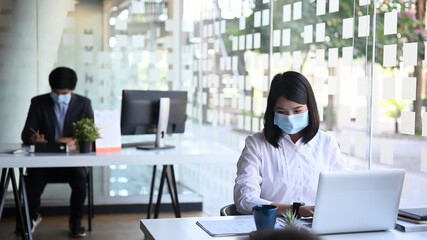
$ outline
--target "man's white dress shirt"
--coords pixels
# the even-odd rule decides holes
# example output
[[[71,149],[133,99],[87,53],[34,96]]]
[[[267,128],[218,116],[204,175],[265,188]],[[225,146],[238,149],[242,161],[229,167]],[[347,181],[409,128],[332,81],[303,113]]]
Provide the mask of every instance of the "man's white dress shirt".
[[[237,176],[235,180],[234,193],[234,201],[239,212],[244,213],[251,213],[253,206],[260,204],[269,204],[273,203],[290,204],[294,202],[304,202],[308,205],[314,205],[317,188],[318,178],[321,171],[332,170],[339,170],[345,168],[345,164],[335,140],[327,133],[320,131],[306,144],[303,143],[301,138],[294,144],[287,133],[279,142],[279,147],[275,148],[266,140],[262,131],[247,137],[245,142],[245,146],[237,164]]]

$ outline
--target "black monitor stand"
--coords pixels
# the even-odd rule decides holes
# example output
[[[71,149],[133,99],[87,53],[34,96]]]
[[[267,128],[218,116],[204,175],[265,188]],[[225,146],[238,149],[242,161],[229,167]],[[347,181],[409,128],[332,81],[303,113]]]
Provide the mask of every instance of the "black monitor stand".
[[[159,113],[156,134],[156,138],[154,143],[150,143],[144,144],[137,146],[137,149],[149,150],[162,149],[168,149],[176,147],[172,145],[166,145],[165,140],[165,138],[167,131],[169,117],[170,107],[170,98],[160,98],[159,109]]]

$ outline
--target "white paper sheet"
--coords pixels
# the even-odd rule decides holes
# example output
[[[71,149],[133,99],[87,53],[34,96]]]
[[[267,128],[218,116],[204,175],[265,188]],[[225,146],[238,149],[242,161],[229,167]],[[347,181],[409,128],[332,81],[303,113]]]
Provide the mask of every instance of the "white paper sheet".
[[[75,18],[71,16],[66,16],[64,22],[64,29],[74,29],[75,27]],[[2,20],[1,17],[3,16],[0,16],[0,27],[2,24],[1,25]]]
[[[364,76],[362,77],[358,77],[357,91],[357,95],[360,96],[367,96],[367,88],[368,78]]]
[[[397,45],[395,44],[391,44],[393,45],[384,45],[383,52],[383,66],[386,67],[391,67],[396,66],[396,55]]]
[[[384,35],[395,34],[397,33],[397,13],[396,11],[392,11],[392,12],[385,13],[384,20]]]
[[[353,60],[353,47],[343,47],[342,51],[343,65],[346,66],[352,66]]]
[[[239,38],[239,50],[245,50],[245,37],[247,36],[243,35],[240,35]]]
[[[304,43],[312,43],[313,37],[313,25],[308,25],[304,26]]]
[[[328,94],[331,95],[335,95],[337,94],[338,84],[338,78],[335,76],[329,76],[328,79]]]
[[[417,65],[417,60],[418,44],[417,42],[414,42],[410,43],[404,43],[403,46],[403,65],[408,66],[413,66]]]
[[[115,30],[122,31],[126,31],[127,29],[127,19],[117,19],[116,22],[115,27],[114,25]]]
[[[98,64],[106,64],[111,63],[110,52],[106,52],[102,51],[104,52],[98,52],[98,59],[97,57]]]
[[[75,34],[73,33],[64,33],[62,36],[62,42],[63,46],[74,46],[75,44]]]
[[[409,77],[411,78],[402,78],[402,99],[405,100],[416,100],[416,81],[418,80],[414,77]]]
[[[325,40],[325,23],[317,23],[316,26],[316,42],[324,42]]]
[[[324,15],[326,12],[326,0],[317,0],[316,7],[316,14],[317,16]]]
[[[415,131],[415,112],[402,111],[401,116],[401,133],[403,134],[407,134],[414,135]]]
[[[341,131],[339,139],[339,146],[342,153],[350,154],[350,140],[349,133],[346,131]]]
[[[283,22],[289,22],[291,19],[291,9],[292,5],[290,4],[287,4],[283,5]]]
[[[273,33],[273,47],[277,47],[280,46],[280,42],[281,38],[280,40],[281,31],[279,30],[274,30]]]
[[[343,20],[343,39],[346,39],[353,38],[354,32],[354,18],[346,18],[344,19]]]
[[[259,33],[254,33],[254,49],[258,49],[260,48],[261,34]]]
[[[132,41],[132,46],[135,48],[144,48],[145,44],[145,40],[144,35],[132,35],[131,39]]]
[[[339,0],[330,0],[329,3],[329,13],[338,12],[339,10]]]
[[[282,55],[283,63],[283,67],[286,68],[290,67],[291,61],[291,56],[290,52],[283,52]]]
[[[422,136],[423,136],[427,137],[427,114],[425,111],[422,115]]]
[[[226,32],[226,21],[225,20],[221,20],[221,34],[225,34]]]
[[[293,3],[293,19],[296,20],[301,19],[302,13],[302,3],[300,2],[297,2]]]
[[[413,192],[414,186],[413,179],[407,175],[408,176],[405,176],[402,192],[401,197],[402,199],[411,200],[413,199]]]
[[[328,51],[328,66],[331,67],[337,67],[338,63],[338,48],[329,48]]]
[[[290,45],[291,35],[291,29],[283,29],[282,34],[282,45],[284,46],[288,46]]]
[[[261,13],[262,12],[258,11],[254,13],[254,27],[260,27],[261,25]]]
[[[362,135],[359,135],[355,136],[355,154],[356,156],[364,159],[366,154],[366,136]]]
[[[251,117],[249,116],[245,116],[245,130],[247,131],[251,131],[251,125],[252,127],[251,122]]]
[[[316,52],[316,60],[317,66],[322,66],[324,64],[325,58],[325,49],[317,49]]]
[[[237,51],[238,49],[238,38],[237,36],[233,36],[232,39],[232,51]]]
[[[238,57],[236,56],[232,56],[232,69],[234,70],[238,70]]]
[[[101,111],[96,109],[94,112],[94,118],[95,124],[99,129],[99,131],[101,138],[96,140],[96,152],[116,151],[121,149],[121,143],[120,120],[120,114],[118,110],[105,110]]]
[[[172,32],[174,30],[175,24],[173,20],[174,19],[167,19],[165,22],[165,31]]]
[[[369,5],[370,4],[370,0],[359,0],[359,5],[362,6]]]
[[[382,84],[382,98],[385,99],[395,99],[395,92],[396,86],[395,88],[396,82],[394,78],[384,78]]]
[[[81,58],[80,62],[84,64],[91,64],[93,63],[94,55],[93,51],[82,51],[80,54],[80,58]]]
[[[393,165],[394,159],[394,146],[393,142],[385,141],[381,143],[380,162],[385,164],[392,165]]]
[[[262,26],[268,26],[270,22],[270,14],[269,9],[266,9],[262,11]]]
[[[253,36],[252,34],[248,34],[247,36],[246,34],[246,49],[248,49],[248,50],[253,48]]]
[[[252,131],[254,132],[258,132],[260,129],[259,119],[254,117],[252,119]]]
[[[300,67],[302,63],[301,55],[301,51],[294,51],[293,54],[293,66],[292,64],[293,69],[298,70]]]
[[[82,34],[80,40],[81,40],[80,42],[82,46],[93,46],[94,42],[94,39],[93,34]]]
[[[370,32],[370,16],[368,15],[364,16],[360,16],[359,18],[358,31],[358,37],[365,37],[369,36]]]
[[[357,107],[356,112],[356,125],[357,125],[364,128],[366,127],[367,115],[367,111],[366,107]]]
[[[143,2],[137,1],[133,1],[131,2],[131,6],[130,10],[131,14],[143,14],[145,11],[145,3]]]
[[[119,47],[126,47],[128,44],[128,36],[123,34],[119,34],[121,35],[116,35],[116,42],[117,42],[116,46]]]
[[[245,16],[241,16],[239,20],[239,30],[245,30],[246,26],[246,18]]]

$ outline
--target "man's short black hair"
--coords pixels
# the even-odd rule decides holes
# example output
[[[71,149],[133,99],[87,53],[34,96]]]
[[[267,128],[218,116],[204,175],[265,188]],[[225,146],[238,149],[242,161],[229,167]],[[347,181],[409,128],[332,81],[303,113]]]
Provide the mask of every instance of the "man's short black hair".
[[[49,84],[52,89],[67,89],[74,90],[76,86],[77,80],[77,76],[74,70],[71,69],[66,67],[58,67],[51,72],[49,76]]]
[[[320,120],[314,93],[308,80],[300,73],[292,71],[288,71],[281,74],[277,74],[273,79],[271,83],[270,90],[267,101],[267,106],[264,118],[264,135],[269,143],[277,148],[279,140],[283,137],[283,133],[281,129],[274,124],[275,108],[276,102],[280,97],[284,97],[289,100],[301,104],[306,104],[308,109],[309,121],[309,125],[301,131],[302,139],[303,143],[308,143],[318,132]]]

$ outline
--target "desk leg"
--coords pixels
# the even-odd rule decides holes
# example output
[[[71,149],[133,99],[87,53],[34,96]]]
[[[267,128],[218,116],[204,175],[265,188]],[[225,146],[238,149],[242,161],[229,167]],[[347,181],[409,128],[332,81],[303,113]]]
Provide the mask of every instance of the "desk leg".
[[[161,201],[162,194],[163,190],[164,181],[166,177],[166,165],[163,165],[163,168],[160,182],[158,194],[158,197],[155,209],[154,218],[158,218],[160,205]]]
[[[152,179],[151,183],[150,192],[148,208],[147,215],[147,219],[150,219],[152,205],[152,201],[154,189],[155,183],[155,179],[157,167],[157,165],[154,165],[153,168]]]
[[[20,182],[20,188],[22,192],[23,201],[24,205],[25,216],[26,224],[27,227],[25,228],[28,230],[29,234],[29,239],[32,240],[32,235],[31,231],[30,218],[29,212],[28,201],[26,191],[26,184],[24,178],[23,168],[19,168]]]
[[[16,208],[17,208],[19,220],[19,223],[21,227],[21,233],[22,239],[26,239],[26,234],[28,231],[28,239],[32,240],[32,238],[31,229],[26,229],[26,225],[24,225],[24,216],[22,212],[22,209],[20,195],[16,182],[14,171],[12,168],[11,169],[10,167],[8,176],[10,175],[12,183],[13,190]],[[27,222],[29,223],[28,218],[29,220],[29,216],[26,216]]]
[[[175,177],[173,165],[167,165],[167,175],[166,175],[168,186],[169,191],[171,198],[172,204],[175,214],[176,217],[179,218],[181,217],[180,211],[178,198],[178,194]]]
[[[10,176],[7,171],[9,169],[4,168],[3,170],[2,168],[1,184],[0,201],[0,218],[1,220],[2,212],[3,210],[6,197],[7,191],[9,184],[10,180]]]

